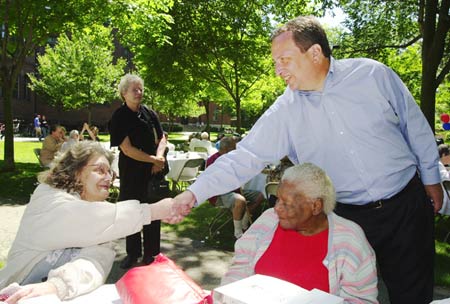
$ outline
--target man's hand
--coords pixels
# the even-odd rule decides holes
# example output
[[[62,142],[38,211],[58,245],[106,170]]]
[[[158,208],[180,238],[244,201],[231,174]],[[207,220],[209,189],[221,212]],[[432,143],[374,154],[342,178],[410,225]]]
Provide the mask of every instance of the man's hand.
[[[188,191],[184,191],[184,192],[178,195],[172,199],[173,203],[172,208],[172,215],[162,220],[165,222],[172,224],[180,222],[183,218],[189,214],[191,210],[195,203],[196,199],[192,192]]]
[[[442,208],[443,202],[443,193],[442,188],[440,184],[434,184],[432,185],[425,185],[425,189],[428,196],[432,201],[434,206],[434,209],[435,213],[439,213],[437,212]]]
[[[31,298],[46,295],[53,294],[57,295],[57,290],[55,286],[51,283],[47,282],[32,284],[26,285],[21,287],[9,297],[5,302],[9,304],[16,304],[19,300]]]

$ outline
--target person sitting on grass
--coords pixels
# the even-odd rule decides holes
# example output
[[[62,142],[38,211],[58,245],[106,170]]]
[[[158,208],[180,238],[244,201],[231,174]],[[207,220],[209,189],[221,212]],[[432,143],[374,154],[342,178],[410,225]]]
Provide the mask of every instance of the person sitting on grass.
[[[5,267],[0,272],[0,295],[8,293],[10,289],[18,289],[9,296],[5,303],[12,304],[22,299],[55,293],[62,300],[67,300],[92,291],[104,283],[112,267],[115,255],[111,241],[141,231],[142,227],[155,220],[170,218],[177,213],[170,200],[166,199],[154,204],[141,204],[136,200],[130,200],[114,203],[106,202],[114,176],[111,166],[114,155],[99,143],[91,141],[84,141],[75,145],[69,150],[57,156],[51,169],[39,175],[39,184],[32,195],[23,215],[16,237],[9,252]]]
[[[278,199],[274,208],[269,209],[262,214],[235,244],[235,254],[230,268],[222,280],[223,285],[257,274],[272,276],[292,283],[309,290],[316,288],[343,298],[346,303],[378,303],[377,277],[375,253],[369,244],[362,229],[355,223],[332,213],[335,206],[335,190],[330,179],[322,169],[310,163],[289,167],[283,175],[277,193]]]

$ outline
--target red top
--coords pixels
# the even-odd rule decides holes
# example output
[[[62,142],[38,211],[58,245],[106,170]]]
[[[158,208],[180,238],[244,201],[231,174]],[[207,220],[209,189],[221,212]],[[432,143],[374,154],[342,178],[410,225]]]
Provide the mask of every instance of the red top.
[[[271,243],[265,252],[258,261],[255,266],[255,273],[275,277],[290,282],[308,290],[315,288],[329,293],[329,287],[328,270],[322,263],[327,254],[328,236],[328,229],[311,236],[305,236],[294,230],[284,230],[278,225]]]

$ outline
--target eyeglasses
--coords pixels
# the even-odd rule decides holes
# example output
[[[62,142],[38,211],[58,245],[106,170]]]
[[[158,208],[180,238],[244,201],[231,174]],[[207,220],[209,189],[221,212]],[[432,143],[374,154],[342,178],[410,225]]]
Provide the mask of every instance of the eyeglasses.
[[[93,164],[95,165],[86,165],[89,167],[95,167],[95,169],[93,171],[101,175],[109,175],[113,180],[115,177],[115,173],[111,168],[104,165],[99,165]]]

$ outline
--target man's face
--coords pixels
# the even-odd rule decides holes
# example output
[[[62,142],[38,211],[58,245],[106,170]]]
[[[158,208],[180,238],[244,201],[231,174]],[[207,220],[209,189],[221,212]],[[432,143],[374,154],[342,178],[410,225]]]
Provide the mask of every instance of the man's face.
[[[64,132],[62,128],[58,127],[53,133],[52,131],[52,136],[57,139],[62,139],[64,136]]]
[[[307,51],[303,53],[294,42],[292,32],[284,32],[275,38],[272,42],[272,56],[275,66],[275,71],[277,75],[284,79],[286,83],[290,88],[292,90],[307,90],[308,88],[306,83],[308,79],[314,71],[314,68],[312,60],[311,48]]]

